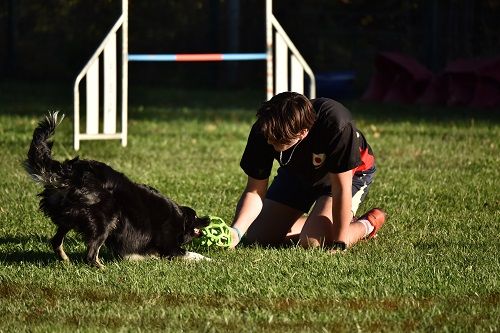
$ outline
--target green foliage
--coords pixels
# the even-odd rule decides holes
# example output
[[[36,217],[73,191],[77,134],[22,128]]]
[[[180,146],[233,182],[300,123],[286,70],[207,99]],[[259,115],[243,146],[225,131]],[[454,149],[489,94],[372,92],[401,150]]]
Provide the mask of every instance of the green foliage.
[[[500,314],[499,239],[500,202],[498,180],[500,129],[497,115],[470,110],[422,109],[418,107],[387,106],[352,103],[350,107],[378,157],[379,172],[363,210],[373,206],[383,206],[391,216],[376,240],[364,241],[344,254],[332,255],[320,250],[305,250],[294,247],[284,249],[245,247],[229,250],[211,249],[204,252],[213,261],[192,263],[177,261],[150,260],[139,262],[122,262],[103,252],[106,269],[101,271],[89,267],[83,262],[85,248],[79,236],[71,232],[65,244],[71,263],[65,264],[57,261],[48,244],[55,227],[37,211],[39,187],[30,180],[20,166],[28,148],[34,126],[46,110],[45,103],[39,106],[27,96],[24,101],[3,102],[0,108],[0,210],[0,332],[188,331],[281,332],[430,331],[477,332],[498,331]],[[205,101],[210,107],[161,105],[149,99],[150,106],[130,106],[129,147],[122,149],[117,141],[83,142],[79,156],[104,161],[136,181],[152,185],[181,204],[194,206],[201,214],[216,215],[229,222],[246,179],[238,165],[258,100],[234,108],[221,102],[235,94],[219,92],[198,96],[189,91],[190,100]],[[72,116],[66,112],[68,117],[55,134],[54,156],[59,159],[72,158]],[[163,98],[167,99],[173,92],[163,92]]]

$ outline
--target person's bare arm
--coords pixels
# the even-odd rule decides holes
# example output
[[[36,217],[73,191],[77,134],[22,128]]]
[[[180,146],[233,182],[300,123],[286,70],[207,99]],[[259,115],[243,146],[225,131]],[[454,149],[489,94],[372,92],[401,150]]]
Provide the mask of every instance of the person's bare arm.
[[[262,210],[264,197],[267,191],[268,179],[260,180],[250,177],[248,177],[247,185],[241,196],[237,206],[235,216],[233,222],[232,227],[237,229],[242,236],[258,216]],[[235,247],[239,243],[238,234],[233,228],[233,234],[231,247]]]
[[[349,226],[352,220],[352,178],[353,172],[351,170],[338,174],[330,173],[330,178],[332,190],[333,203],[332,204],[333,240],[339,242],[343,242],[348,245],[350,244],[349,230]]]

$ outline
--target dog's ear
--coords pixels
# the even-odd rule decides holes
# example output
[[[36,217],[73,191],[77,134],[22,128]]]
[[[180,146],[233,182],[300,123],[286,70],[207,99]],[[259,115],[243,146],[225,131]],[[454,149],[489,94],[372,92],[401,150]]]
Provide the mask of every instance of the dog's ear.
[[[196,221],[196,227],[198,228],[202,228],[208,226],[210,224],[210,220],[208,216],[206,216],[204,217],[198,218],[197,216]]]
[[[184,220],[185,226],[188,228],[201,228],[207,226],[210,222],[211,221],[207,218],[201,218],[197,217],[196,213],[192,208],[185,206],[181,206],[180,208],[182,212]]]
[[[196,219],[196,215],[195,211],[191,208],[186,206],[180,206],[180,211],[181,209],[183,220],[184,218],[185,223],[190,224],[190,221],[194,221]]]
[[[183,231],[179,236],[178,234],[180,244],[184,244],[190,241],[195,237],[199,236],[199,229],[200,229],[208,225],[210,221],[207,217],[206,219],[196,217],[196,212],[192,208],[184,206],[179,206],[182,214]]]

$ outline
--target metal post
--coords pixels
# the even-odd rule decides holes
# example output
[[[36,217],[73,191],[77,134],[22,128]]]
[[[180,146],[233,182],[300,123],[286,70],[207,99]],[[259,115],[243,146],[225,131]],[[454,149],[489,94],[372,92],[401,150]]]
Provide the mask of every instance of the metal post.
[[[266,50],[267,58],[266,56],[267,80],[267,84],[266,88],[267,94],[267,100],[271,99],[274,94],[274,83],[273,76],[274,78],[273,63],[273,35],[272,30],[273,32],[272,23],[272,0],[266,0]]]
[[[123,147],[127,146],[127,140],[128,112],[128,16],[128,0],[122,0],[122,13],[123,17],[122,32],[122,103],[121,101],[122,107],[122,124],[121,128],[122,138],[122,145]]]

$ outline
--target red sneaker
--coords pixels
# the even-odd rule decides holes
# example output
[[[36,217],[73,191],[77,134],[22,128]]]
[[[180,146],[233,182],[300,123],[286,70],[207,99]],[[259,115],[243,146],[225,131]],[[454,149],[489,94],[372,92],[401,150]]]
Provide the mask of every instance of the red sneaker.
[[[360,217],[358,220],[363,219],[367,219],[374,228],[372,232],[366,237],[369,239],[374,238],[379,230],[385,222],[387,218],[387,214],[382,209],[378,208],[373,208]]]

